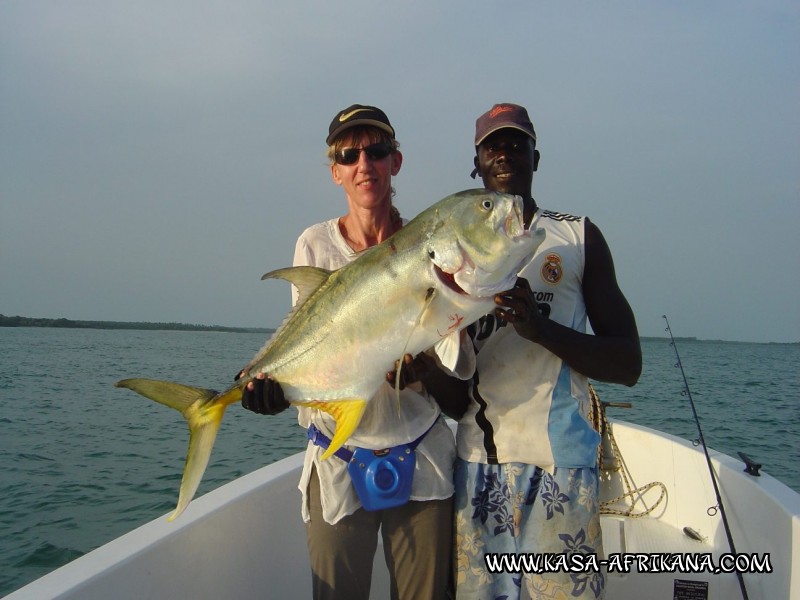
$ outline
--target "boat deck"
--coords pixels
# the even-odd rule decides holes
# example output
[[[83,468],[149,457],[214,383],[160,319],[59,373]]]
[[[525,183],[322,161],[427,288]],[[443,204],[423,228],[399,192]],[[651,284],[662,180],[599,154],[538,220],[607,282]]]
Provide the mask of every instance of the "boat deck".
[[[258,470],[195,500],[182,516],[172,523],[160,517],[7,596],[7,600],[87,600],[159,598],[301,598],[309,596],[311,580],[297,486],[303,455],[297,455]],[[613,425],[625,462],[625,471],[634,488],[659,480],[668,489],[664,500],[655,506],[659,494],[651,491],[642,496],[654,510],[642,519],[609,515],[601,517],[605,554],[643,555],[673,553],[694,555],[711,554],[716,566],[720,555],[729,551],[720,516],[707,514],[716,503],[704,455],[686,441],[642,427],[619,422]],[[741,463],[718,453],[711,453],[739,553],[770,555],[772,573],[743,575],[750,600],[800,599],[800,521],[800,496],[767,474],[756,478],[743,474]],[[607,573],[607,598],[617,600],[659,599],[700,600],[728,600],[742,597],[735,574],[642,572],[635,566],[627,573]],[[371,599],[388,599],[388,576],[381,551],[376,553]],[[615,498],[622,491],[613,474],[601,484],[601,498]],[[696,542],[682,532],[688,525],[705,539]]]

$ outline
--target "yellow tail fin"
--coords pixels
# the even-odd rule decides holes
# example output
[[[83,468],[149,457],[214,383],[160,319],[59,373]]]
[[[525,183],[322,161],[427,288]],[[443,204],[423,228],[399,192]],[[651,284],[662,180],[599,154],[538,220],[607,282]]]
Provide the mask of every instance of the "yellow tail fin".
[[[171,382],[145,379],[126,379],[116,383],[115,386],[130,389],[148,398],[179,411],[189,423],[190,439],[176,510],[167,518],[171,521],[178,517],[190,503],[198,487],[209,461],[212,449],[226,406],[241,399],[241,388],[237,385],[220,394],[213,390],[192,387]]]

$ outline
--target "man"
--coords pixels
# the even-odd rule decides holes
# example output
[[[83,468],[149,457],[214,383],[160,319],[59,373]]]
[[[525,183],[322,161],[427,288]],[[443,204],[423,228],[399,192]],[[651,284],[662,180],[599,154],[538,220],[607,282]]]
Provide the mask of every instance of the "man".
[[[531,597],[601,598],[605,592],[601,573],[491,573],[483,557],[492,553],[602,553],[602,544],[599,520],[597,450],[600,438],[586,419],[588,408],[588,378],[633,386],[641,373],[641,353],[634,315],[617,283],[611,253],[598,227],[587,219],[538,208],[532,194],[532,180],[540,159],[534,128],[524,107],[506,103],[497,105],[476,120],[474,172],[490,190],[520,195],[523,199],[525,226],[546,229],[546,238],[512,290],[496,296],[497,312],[480,320],[473,335],[478,358],[467,411],[459,423],[457,436],[456,489],[456,572],[457,598],[519,598],[523,579]],[[587,317],[595,335],[584,333]]]

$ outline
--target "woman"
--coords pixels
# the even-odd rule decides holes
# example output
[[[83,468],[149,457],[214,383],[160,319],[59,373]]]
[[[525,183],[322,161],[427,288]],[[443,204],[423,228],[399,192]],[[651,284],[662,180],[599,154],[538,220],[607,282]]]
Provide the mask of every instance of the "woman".
[[[451,567],[452,529],[452,467],[455,455],[453,436],[441,417],[440,407],[419,382],[402,387],[399,409],[395,390],[387,381],[369,402],[359,425],[346,446],[378,450],[418,442],[409,501],[391,508],[365,509],[365,500],[357,494],[345,459],[335,456],[321,462],[320,457],[335,430],[335,421],[328,415],[314,408],[299,408],[299,424],[312,432],[306,454],[299,488],[303,496],[302,515],[305,523],[313,578],[314,599],[368,599],[373,561],[380,529],[391,580],[392,599],[438,599],[446,597]],[[332,181],[343,188],[347,204],[347,214],[312,226],[304,231],[296,243],[294,266],[306,265],[335,270],[355,259],[358,253],[385,240],[404,225],[393,203],[392,177],[399,173],[403,158],[393,128],[384,112],[375,107],[355,104],[339,112],[331,122],[327,141]],[[277,383],[268,379],[254,382],[245,393],[242,405],[256,412],[274,414],[287,406]],[[457,390],[460,383],[432,367],[417,373],[427,387],[446,391],[448,384]],[[293,288],[293,301],[297,301],[297,290]]]

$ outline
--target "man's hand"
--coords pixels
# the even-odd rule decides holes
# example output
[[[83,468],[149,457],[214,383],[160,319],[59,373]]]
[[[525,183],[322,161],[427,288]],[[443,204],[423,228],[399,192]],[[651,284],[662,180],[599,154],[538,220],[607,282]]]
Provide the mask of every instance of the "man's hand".
[[[435,359],[425,353],[422,353],[413,358],[409,353],[404,355],[399,385],[400,389],[420,380],[445,415],[456,420],[460,419],[465,413],[469,403],[467,392],[469,382],[461,380],[446,373],[437,365]],[[386,379],[394,388],[396,380],[397,371],[400,367],[400,361],[395,361],[395,370],[386,373]]]
[[[499,307],[494,310],[497,318],[513,325],[518,335],[530,341],[536,342],[542,334],[542,324],[545,318],[541,315],[527,279],[519,277],[513,288],[496,295],[494,299],[495,303]]]
[[[422,381],[427,374],[429,374],[433,359],[422,353],[413,358],[410,354],[404,354],[402,368],[399,360],[395,362],[395,370],[387,372],[386,376],[386,380],[394,387],[396,383],[397,371],[400,370],[400,376],[399,387],[402,391],[407,385],[418,381]]]
[[[285,399],[281,386],[278,382],[262,373],[260,373],[243,388],[241,404],[244,408],[253,412],[264,415],[275,415],[285,410],[290,406],[289,402]]]

